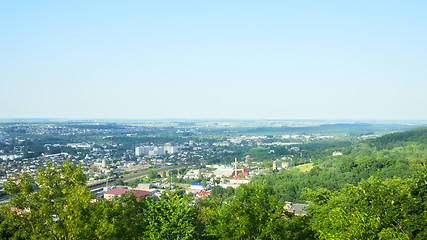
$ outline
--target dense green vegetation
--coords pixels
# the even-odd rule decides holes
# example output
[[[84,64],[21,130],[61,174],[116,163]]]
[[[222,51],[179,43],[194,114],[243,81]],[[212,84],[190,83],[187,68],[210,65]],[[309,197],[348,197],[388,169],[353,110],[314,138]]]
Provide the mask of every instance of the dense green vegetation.
[[[414,178],[400,179],[401,178],[380,180],[378,177],[372,177],[366,180],[362,180],[357,186],[349,185],[345,186],[341,191],[333,193],[325,189],[319,189],[316,191],[307,190],[306,194],[312,202],[310,210],[312,217],[310,225],[321,239],[427,239],[427,171]]]
[[[392,178],[396,177],[405,178],[413,176],[425,166],[427,162],[427,128],[419,128],[413,130],[400,133],[396,133],[373,139],[363,141],[354,145],[327,145],[321,148],[315,148],[309,145],[310,149],[309,154],[306,154],[305,158],[310,158],[314,163],[314,167],[308,172],[302,172],[296,169],[282,170],[277,174],[261,176],[255,176],[251,182],[254,184],[267,184],[274,187],[279,197],[284,201],[303,201],[308,199],[301,193],[304,188],[309,188],[314,189],[319,187],[334,191],[342,189],[347,184],[357,185],[361,180],[369,178],[371,176],[376,176],[381,179]],[[332,152],[338,150],[344,152],[343,156],[332,156]],[[302,145],[301,150],[308,149],[307,146]]]
[[[39,171],[35,179],[25,174],[21,176],[19,183],[9,182],[5,188],[6,192],[15,194],[10,203],[3,206],[0,228],[0,237],[18,239],[427,239],[427,234],[427,127],[400,133],[396,133],[350,145],[346,143],[340,144],[327,144],[320,147],[312,145],[301,145],[301,150],[307,152],[302,158],[311,158],[315,166],[309,171],[304,172],[297,169],[283,170],[274,174],[254,177],[250,184],[242,186],[235,190],[214,187],[211,197],[192,203],[192,199],[181,191],[167,192],[160,198],[150,196],[136,199],[131,193],[113,201],[92,201],[94,197],[85,186],[85,178],[81,168],[67,162],[61,167],[48,167]],[[309,201],[309,217],[296,216],[283,210],[284,201]],[[331,156],[332,151],[343,151],[343,156]],[[152,172],[154,179],[159,173]]]

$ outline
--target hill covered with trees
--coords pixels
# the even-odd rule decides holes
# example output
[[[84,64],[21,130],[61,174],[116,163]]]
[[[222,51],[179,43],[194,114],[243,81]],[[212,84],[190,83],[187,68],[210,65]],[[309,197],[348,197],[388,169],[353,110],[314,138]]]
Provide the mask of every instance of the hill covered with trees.
[[[370,177],[375,176],[381,179],[392,178],[406,178],[414,176],[426,166],[427,162],[427,128],[418,128],[409,131],[385,135],[378,138],[366,140],[353,145],[335,145],[331,144],[318,148],[309,146],[309,156],[312,160],[314,164],[312,169],[307,172],[299,171],[296,167],[289,170],[282,170],[276,174],[260,176],[256,176],[250,183],[257,185],[262,184],[266,184],[273,187],[278,194],[279,198],[284,201],[303,201],[308,199],[302,193],[304,188],[316,189],[317,188],[324,188],[334,192],[341,189],[348,184],[356,185],[362,180]],[[340,151],[344,154],[340,156],[332,156],[333,151]],[[308,149],[303,144],[300,149]]]

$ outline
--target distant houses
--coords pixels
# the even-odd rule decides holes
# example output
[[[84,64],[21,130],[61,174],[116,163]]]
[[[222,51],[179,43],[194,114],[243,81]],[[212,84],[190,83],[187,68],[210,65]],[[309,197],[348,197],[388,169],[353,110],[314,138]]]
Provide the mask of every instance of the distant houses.
[[[76,148],[80,148],[87,149],[92,148],[92,145],[88,143],[70,143],[66,144],[67,147]]]

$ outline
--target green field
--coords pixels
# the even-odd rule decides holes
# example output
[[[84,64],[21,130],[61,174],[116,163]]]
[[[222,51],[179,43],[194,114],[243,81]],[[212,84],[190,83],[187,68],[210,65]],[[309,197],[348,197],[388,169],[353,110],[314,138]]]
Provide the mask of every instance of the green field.
[[[303,172],[309,172],[313,167],[314,163],[307,163],[309,164],[304,164],[294,167],[297,169]]]

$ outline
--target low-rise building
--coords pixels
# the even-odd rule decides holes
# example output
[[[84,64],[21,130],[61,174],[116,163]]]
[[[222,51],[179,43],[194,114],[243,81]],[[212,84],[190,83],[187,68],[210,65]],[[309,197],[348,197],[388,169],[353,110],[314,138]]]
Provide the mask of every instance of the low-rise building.
[[[282,169],[289,169],[289,162],[282,162]]]
[[[335,151],[335,153],[334,151],[332,155],[335,156],[339,156],[344,154],[341,152]]]
[[[224,182],[219,184],[222,188],[232,187],[236,189],[238,187],[242,184],[248,184],[250,181],[250,179],[244,179],[237,178],[233,179],[229,179],[228,182]]]
[[[137,187],[138,190],[150,190],[152,187],[151,183],[139,183]]]
[[[307,216],[308,214],[307,210],[305,209],[309,206],[306,204],[294,204],[291,202],[285,202],[284,210],[288,212],[291,212],[298,216]]]
[[[233,174],[234,173],[234,169],[230,167],[220,166],[214,171],[214,174],[219,177],[231,177]]]
[[[116,196],[120,196],[126,193],[130,193],[128,192],[134,193],[138,200],[141,197],[153,194],[150,191],[140,190],[131,189],[123,187],[118,187],[104,192],[104,198],[108,200],[110,200],[114,198]]]
[[[204,190],[203,185],[202,183],[193,182],[192,184],[191,182],[190,190],[196,191],[200,191]]]

